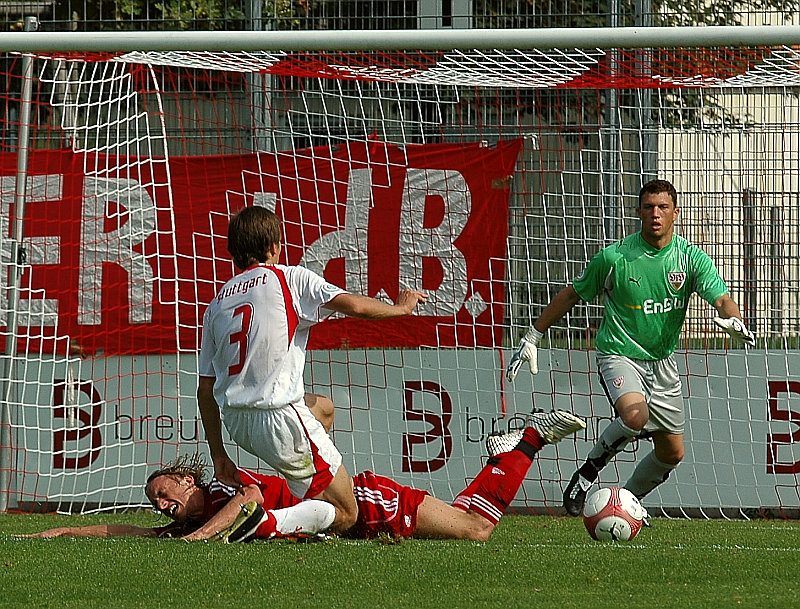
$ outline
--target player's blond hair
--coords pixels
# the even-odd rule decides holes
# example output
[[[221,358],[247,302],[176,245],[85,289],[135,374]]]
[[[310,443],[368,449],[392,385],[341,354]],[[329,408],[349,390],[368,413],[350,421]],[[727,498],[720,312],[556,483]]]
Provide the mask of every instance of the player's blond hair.
[[[187,453],[178,457],[173,461],[164,465],[159,469],[151,473],[148,477],[145,486],[145,490],[153,480],[159,476],[168,475],[180,476],[189,475],[193,477],[196,485],[202,487],[206,485],[205,479],[207,464],[203,456],[198,453],[191,454]]]

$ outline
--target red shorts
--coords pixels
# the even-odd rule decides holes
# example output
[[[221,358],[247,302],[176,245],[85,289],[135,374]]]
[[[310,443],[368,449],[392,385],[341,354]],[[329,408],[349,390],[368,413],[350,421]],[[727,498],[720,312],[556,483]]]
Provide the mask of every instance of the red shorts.
[[[361,539],[377,537],[381,533],[394,537],[410,537],[416,528],[418,507],[429,493],[400,484],[389,478],[377,475],[370,471],[365,471],[354,476],[354,494],[360,511],[355,525],[346,533],[345,537]]]

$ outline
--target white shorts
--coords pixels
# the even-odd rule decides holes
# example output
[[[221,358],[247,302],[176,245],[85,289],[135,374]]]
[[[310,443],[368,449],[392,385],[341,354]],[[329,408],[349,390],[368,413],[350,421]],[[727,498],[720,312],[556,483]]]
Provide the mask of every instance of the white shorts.
[[[342,457],[321,424],[313,415],[304,402],[274,409],[240,408],[224,408],[223,413],[224,423],[233,441],[240,447],[264,461],[285,478],[292,494],[301,499],[317,496],[329,486],[342,462]]]
[[[661,360],[653,361],[633,359],[623,356],[597,353],[598,372],[612,407],[623,394],[634,392],[643,395],[648,406],[649,418],[644,428],[646,432],[662,431],[674,434],[684,434],[685,416],[683,404],[682,387],[675,359],[671,356]]]

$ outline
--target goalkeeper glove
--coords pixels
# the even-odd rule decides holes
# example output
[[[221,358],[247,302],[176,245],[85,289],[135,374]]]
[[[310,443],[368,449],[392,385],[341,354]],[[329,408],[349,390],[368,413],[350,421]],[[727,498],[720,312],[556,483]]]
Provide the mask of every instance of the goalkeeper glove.
[[[232,524],[215,535],[210,539],[213,541],[220,541],[223,543],[232,543],[248,541],[252,538],[259,526],[267,516],[263,507],[255,501],[249,501],[241,506],[241,510]]]
[[[538,363],[537,346],[544,334],[531,326],[526,334],[522,339],[519,346],[513,355],[506,369],[506,377],[510,383],[514,381],[523,362],[528,362],[531,374],[538,374]]]
[[[754,334],[744,325],[743,321],[735,317],[726,318],[714,317],[714,323],[725,331],[732,337],[751,347],[755,347],[756,343]]]

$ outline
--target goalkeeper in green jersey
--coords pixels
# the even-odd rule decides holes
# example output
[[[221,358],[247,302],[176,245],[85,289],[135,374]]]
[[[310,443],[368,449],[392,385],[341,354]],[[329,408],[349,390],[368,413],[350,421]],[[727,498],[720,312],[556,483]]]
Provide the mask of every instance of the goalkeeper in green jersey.
[[[588,490],[602,469],[634,438],[645,434],[653,439],[653,450],[640,461],[624,487],[641,499],[666,479],[684,457],[684,413],[681,383],[673,353],[676,348],[691,294],[696,293],[716,309],[715,323],[733,337],[750,346],[755,346],[755,337],[743,322],[739,308],[729,295],[728,289],[708,255],[699,248],[674,233],[674,223],[679,214],[676,189],[669,181],[653,179],[641,188],[637,210],[641,223],[641,230],[605,248],[593,257],[582,273],[554,297],[528,331],[510,360],[506,373],[508,380],[513,382],[523,362],[527,362],[532,374],[538,373],[537,346],[544,333],[580,301],[589,301],[602,294],[604,298],[604,313],[596,341],[597,362],[601,383],[618,416],[603,432],[584,463],[572,476],[563,494],[564,507],[571,516],[581,514]]]

